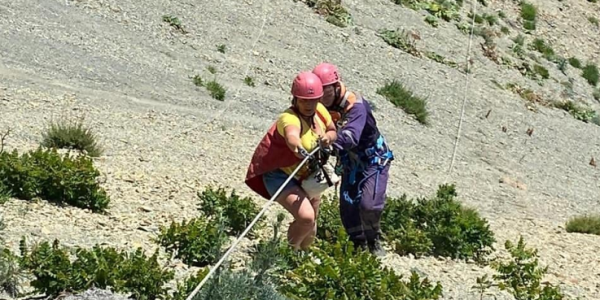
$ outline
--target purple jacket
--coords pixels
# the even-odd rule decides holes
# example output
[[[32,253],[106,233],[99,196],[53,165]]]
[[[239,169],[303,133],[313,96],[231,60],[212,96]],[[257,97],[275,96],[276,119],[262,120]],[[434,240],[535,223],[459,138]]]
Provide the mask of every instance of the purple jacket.
[[[342,150],[351,151],[356,153],[361,152],[370,147],[374,146],[380,134],[376,121],[372,113],[371,107],[367,100],[362,97],[358,97],[351,95],[345,105],[346,107],[350,106],[349,110],[343,114],[342,121],[342,125],[338,130],[338,139],[333,143],[333,147],[339,151]]]

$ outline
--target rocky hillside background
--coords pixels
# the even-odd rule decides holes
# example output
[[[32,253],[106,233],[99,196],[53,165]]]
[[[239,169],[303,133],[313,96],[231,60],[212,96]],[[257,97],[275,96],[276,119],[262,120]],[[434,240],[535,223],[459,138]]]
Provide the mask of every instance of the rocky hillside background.
[[[529,1],[530,7],[515,1],[466,1],[460,6],[445,7],[418,0],[394,0],[342,1],[341,7],[318,7],[309,1],[277,0],[212,1],[18,0],[0,2],[0,130],[12,128],[4,149],[26,151],[37,148],[49,121],[82,116],[104,146],[104,153],[94,160],[111,201],[106,215],[70,206],[60,207],[45,201],[24,201],[14,197],[0,207],[6,227],[2,233],[7,247],[17,252],[22,235],[32,241],[60,240],[62,245],[90,247],[97,243],[120,248],[139,247],[151,252],[160,226],[197,216],[196,193],[211,183],[234,187],[241,195],[255,197],[243,182],[252,151],[270,124],[289,103],[290,83],[297,72],[310,69],[322,60],[337,64],[347,85],[374,103],[378,122],[396,156],[391,172],[389,196],[430,196],[442,183],[455,183],[460,200],[486,217],[498,239],[498,253],[502,256],[504,240],[516,240],[521,234],[530,246],[539,249],[540,263],[550,266],[546,280],[583,299],[600,299],[600,241],[599,236],[566,232],[565,223],[573,216],[600,212],[600,171],[594,164],[600,157],[600,109],[597,67],[600,63],[600,4],[593,1]],[[444,299],[480,299],[471,289],[477,278],[491,269],[468,263],[427,257],[400,256],[391,252],[382,261],[402,275],[413,269],[444,285]],[[427,125],[389,101],[377,91],[395,79],[418,97],[426,99]],[[471,56],[467,57],[473,8],[476,14]],[[184,278],[194,270],[178,262],[176,278]],[[209,83],[213,80],[223,86],[223,92]],[[282,209],[273,205],[269,216]],[[454,164],[452,158],[459,133]]]

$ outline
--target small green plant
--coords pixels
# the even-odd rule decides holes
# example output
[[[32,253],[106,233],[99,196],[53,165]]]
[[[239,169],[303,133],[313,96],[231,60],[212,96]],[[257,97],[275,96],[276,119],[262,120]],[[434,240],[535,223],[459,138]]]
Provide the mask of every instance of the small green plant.
[[[13,254],[10,250],[0,246],[0,292],[4,292],[13,298],[17,298],[21,293],[21,286],[22,282],[24,282],[26,274],[20,266],[19,263],[19,257]]]
[[[550,61],[555,61],[556,57],[556,55],[554,51],[551,47],[551,46],[545,43],[545,41],[539,38],[535,38],[537,39],[534,39],[530,47],[534,50],[535,50],[542,54],[544,58]]]
[[[510,241],[505,241],[505,247],[511,255],[510,259],[495,261],[492,264],[497,273],[493,275],[493,282],[488,280],[487,276],[478,278],[479,288],[481,294],[488,287],[495,284],[501,290],[509,292],[516,300],[561,300],[565,298],[560,289],[548,283],[542,281],[544,275],[547,273],[548,267],[541,268],[538,264],[537,249],[527,249],[521,236],[516,246]]]
[[[566,227],[566,231],[570,233],[573,232],[589,234],[600,235],[600,215],[587,215],[585,216],[580,216],[572,218],[567,222]]]
[[[599,18],[593,17],[588,17],[588,21],[594,25],[598,27],[599,25],[600,27],[600,23],[598,19]]]
[[[204,86],[204,83],[202,77],[198,76],[200,75],[195,75],[193,78],[193,83],[197,86]]]
[[[227,236],[225,230],[222,217],[218,217],[217,220],[209,220],[204,217],[200,217],[188,221],[184,220],[180,223],[172,222],[168,228],[163,226],[160,229],[160,233],[158,237],[155,241],[169,253],[175,253],[175,257],[181,259],[183,263],[194,266],[203,267],[215,263],[219,257],[223,246],[227,240]]]
[[[542,79],[548,79],[549,77],[549,71],[544,67],[538,64],[534,65],[534,72],[539,75]]]
[[[75,121],[74,120],[68,121],[64,121],[51,122],[49,127],[46,131],[42,133],[42,140],[41,145],[45,147],[52,148],[72,149],[81,151],[92,157],[102,156],[103,150],[97,142],[97,136],[91,129],[84,125],[83,120]]]
[[[171,26],[175,28],[183,33],[187,33],[188,32],[184,29],[180,20],[178,17],[174,17],[169,15],[163,15],[162,20],[167,23]]]
[[[537,9],[534,5],[525,1],[521,1],[521,17],[523,20],[523,25],[526,30],[534,30],[536,29],[536,25]]]
[[[214,80],[210,81],[205,84],[206,89],[210,92],[211,97],[212,97],[217,100],[224,101],[225,97],[226,91],[221,84],[220,84]]]
[[[213,75],[217,73],[217,71],[215,67],[213,66],[208,66],[207,69],[209,72],[209,73],[213,74]]]
[[[423,99],[417,96],[398,81],[394,80],[387,83],[382,87],[377,90],[377,93],[381,95],[397,107],[401,108],[408,114],[414,115],[417,120],[422,124],[427,125],[428,121],[427,119],[429,114],[426,108],[426,100]]]
[[[593,86],[597,86],[599,79],[599,74],[598,67],[592,63],[588,63],[583,67],[582,72],[582,77],[585,78],[588,83]]]
[[[580,69],[582,68],[582,64],[581,64],[580,60],[575,57],[572,57],[568,59],[569,64],[575,68],[579,68]]]
[[[36,278],[30,283],[36,292],[56,297],[63,292],[81,292],[92,287],[103,288],[111,287],[115,292],[131,293],[133,298],[144,300],[164,299],[168,290],[162,286],[174,277],[174,272],[163,268],[158,264],[158,251],[148,258],[140,247],[134,252],[119,251],[113,248],[96,245],[91,249],[75,248],[75,260],[71,262],[68,248],[60,246],[59,240],[54,240],[52,244],[45,242],[28,249],[24,237],[20,242],[21,257],[20,266],[28,271]]]
[[[328,196],[322,196],[321,204],[319,208],[319,213],[317,223],[318,223],[317,232],[317,238],[333,243],[335,243],[338,236],[337,234],[339,229],[343,227],[341,220],[339,209],[339,200],[336,194],[330,200]]]
[[[482,17],[487,21],[490,26],[491,26],[495,25],[499,23],[498,18],[497,16],[490,14],[484,13]]]
[[[255,87],[254,79],[252,77],[248,76],[247,75],[244,79],[244,83],[249,86],[254,87]]]
[[[222,53],[225,53],[226,49],[226,45],[222,44],[218,45],[217,46],[217,50]]]
[[[458,65],[456,62],[449,60],[448,60],[444,57],[436,53],[431,51],[426,51],[428,52],[425,52],[426,57],[427,57],[432,60],[437,62],[457,69]]]
[[[581,106],[570,100],[565,101],[558,101],[553,104],[557,108],[562,109],[568,112],[576,119],[587,123],[592,121],[596,117],[597,113],[592,109]]]
[[[525,38],[523,35],[519,34],[513,40],[514,43],[512,47],[512,51],[518,56],[516,57],[523,59],[525,55],[524,42],[525,44]]]
[[[434,27],[438,27],[439,26],[439,22],[438,18],[432,15],[427,15],[425,18],[425,22]]]
[[[197,193],[199,200],[199,209],[207,220],[217,216],[222,216],[225,228],[228,234],[237,236],[243,232],[246,228],[258,214],[260,210],[251,197],[241,197],[233,190],[228,195],[224,187],[215,188],[208,186],[204,191]],[[248,237],[252,237],[254,233],[262,227],[263,223],[257,222],[248,233]]]
[[[455,198],[457,196],[454,185],[441,185],[438,190],[436,196],[430,199],[421,198],[414,202],[409,200],[404,196],[400,198],[389,198],[382,219],[382,230],[386,236],[386,240],[392,243],[394,250],[401,255],[411,253],[417,256],[430,255],[465,259],[472,258],[480,262],[484,261],[486,255],[493,251],[494,235],[485,219],[481,218],[475,210],[463,207]]]
[[[501,27],[501,32],[506,35],[510,34],[510,31],[508,27],[504,26]]]
[[[0,205],[4,204],[8,201],[11,196],[12,198],[12,193],[8,187],[4,185],[4,184],[1,180],[0,183]]]
[[[353,24],[353,18],[346,8],[341,5],[341,0],[300,0],[305,3],[310,7],[317,13],[325,17],[327,22],[339,27],[343,28]]]
[[[421,53],[417,49],[415,40],[408,33],[403,30],[395,30],[383,29],[378,31],[378,36],[383,39],[386,43],[395,48],[399,49],[417,57],[421,57]]]
[[[595,100],[600,101],[600,88],[598,88],[593,91],[593,96]]]
[[[0,182],[14,197],[26,200],[30,200],[37,197],[60,204],[64,203],[82,208],[87,208],[96,212],[105,211],[110,201],[106,192],[97,181],[100,172],[95,168],[91,159],[85,156],[72,157],[68,155],[61,156],[56,149],[45,149],[39,148],[20,155],[16,149],[11,152],[0,152]]]

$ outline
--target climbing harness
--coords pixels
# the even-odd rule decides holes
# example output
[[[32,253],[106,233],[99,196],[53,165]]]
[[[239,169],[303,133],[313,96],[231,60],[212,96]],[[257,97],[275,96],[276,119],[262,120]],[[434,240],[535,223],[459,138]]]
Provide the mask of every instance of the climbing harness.
[[[308,166],[310,175],[301,182],[301,186],[310,198],[316,197],[323,193],[327,189],[338,183],[340,179],[338,175],[336,174],[334,169],[328,162],[332,152],[331,147],[325,147],[319,140],[319,146],[320,150],[309,160]]]
[[[337,170],[349,169],[344,166],[350,166],[347,179],[342,181],[342,190],[344,190],[342,197],[346,202],[355,205],[359,203],[363,192],[361,188],[366,181],[373,176],[376,176],[375,188],[374,193],[378,192],[379,175],[382,171],[394,158],[393,151],[390,150],[385,140],[384,136],[380,134],[375,144],[363,151],[357,153],[350,151],[345,151],[341,153],[338,162]],[[357,174],[364,172],[369,166],[377,165],[376,170],[367,175],[356,185],[357,193],[356,197],[351,197],[349,191],[344,188],[348,185],[355,185]]]

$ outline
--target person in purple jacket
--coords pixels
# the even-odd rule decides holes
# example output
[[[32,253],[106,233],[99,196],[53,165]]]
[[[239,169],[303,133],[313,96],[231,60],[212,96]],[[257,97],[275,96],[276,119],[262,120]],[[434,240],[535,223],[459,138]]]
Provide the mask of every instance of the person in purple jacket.
[[[340,213],[343,225],[350,238],[356,246],[364,249],[368,248],[371,253],[378,256],[385,256],[385,251],[381,245],[380,221],[387,196],[386,192],[390,165],[394,157],[378,127],[369,102],[362,96],[347,90],[340,77],[337,67],[329,63],[321,63],[312,70],[321,79],[324,90],[324,94],[321,100],[323,104],[330,112],[334,118],[338,132],[338,138],[332,145],[338,157],[338,167],[341,171],[342,178],[340,188]]]

